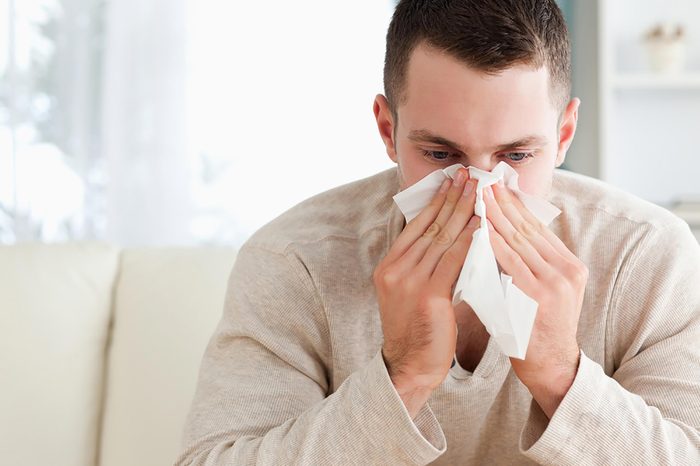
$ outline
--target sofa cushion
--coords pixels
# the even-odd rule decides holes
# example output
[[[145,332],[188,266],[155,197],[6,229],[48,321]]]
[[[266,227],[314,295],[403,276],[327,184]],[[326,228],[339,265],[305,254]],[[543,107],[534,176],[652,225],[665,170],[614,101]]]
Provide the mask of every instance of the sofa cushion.
[[[115,247],[99,243],[77,243],[58,245],[27,243],[11,246],[0,246],[0,423],[0,454],[2,464],[14,465],[93,466],[96,462],[103,383],[105,350],[109,323],[112,287],[118,264],[118,251]]]
[[[184,423],[195,391],[199,368],[205,348],[222,314],[226,284],[235,258],[235,250],[227,248],[200,247],[196,248],[156,248],[128,249],[122,252],[121,266],[116,288],[113,326],[108,371],[100,466],[118,466],[172,464],[180,450]]]

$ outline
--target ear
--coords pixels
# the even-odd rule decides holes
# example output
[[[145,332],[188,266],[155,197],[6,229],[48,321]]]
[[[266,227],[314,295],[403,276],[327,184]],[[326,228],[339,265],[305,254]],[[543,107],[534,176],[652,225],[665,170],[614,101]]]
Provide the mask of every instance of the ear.
[[[398,164],[398,156],[397,158],[395,143],[393,139],[394,127],[393,117],[389,108],[388,102],[385,96],[378,94],[375,98],[373,108],[374,113],[380,135],[385,145],[387,153],[391,160]]]
[[[568,104],[563,114],[559,129],[559,140],[557,157],[555,166],[557,167],[561,166],[565,159],[567,152],[573,141],[573,140],[577,126],[578,110],[580,103],[580,99],[574,97]]]

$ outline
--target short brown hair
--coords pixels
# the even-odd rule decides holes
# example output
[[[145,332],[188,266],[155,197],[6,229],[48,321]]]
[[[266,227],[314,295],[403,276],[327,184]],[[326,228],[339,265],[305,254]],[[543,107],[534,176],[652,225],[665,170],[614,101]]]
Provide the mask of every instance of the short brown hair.
[[[570,97],[571,87],[571,69],[570,46],[566,24],[561,11],[554,0],[401,0],[396,7],[387,34],[384,73],[384,88],[391,112],[396,120],[398,106],[406,102],[405,90],[408,64],[411,54],[418,44],[422,43],[448,54],[470,66],[485,73],[496,74],[512,66],[520,64],[537,68],[546,65],[550,75],[550,92],[553,104],[563,111]]]

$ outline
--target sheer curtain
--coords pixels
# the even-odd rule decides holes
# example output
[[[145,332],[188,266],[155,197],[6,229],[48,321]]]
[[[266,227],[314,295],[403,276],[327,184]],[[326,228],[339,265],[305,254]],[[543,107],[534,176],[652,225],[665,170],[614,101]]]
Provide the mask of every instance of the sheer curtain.
[[[187,228],[193,211],[190,190],[191,166],[187,147],[186,68],[185,52],[186,42],[186,3],[182,1],[162,0],[120,0],[108,2],[102,99],[103,152],[106,180],[105,239],[124,245],[144,245],[190,243],[191,237]]]
[[[23,90],[19,77],[11,81],[4,72],[0,97],[10,95],[15,104],[0,107],[0,154],[15,153],[18,176],[1,178],[0,207],[0,243],[29,239],[52,241],[98,238],[124,246],[220,243],[240,245],[255,229],[309,196],[391,167],[372,117],[373,96],[381,92],[385,34],[395,2],[391,0],[364,0],[352,3],[319,1],[216,2],[212,0],[20,0],[0,0],[18,6],[15,14],[4,12],[9,24],[27,25],[30,49],[44,53],[49,66],[26,68],[27,76],[42,86]],[[8,173],[11,158],[0,155],[1,175]],[[11,42],[0,46],[5,51],[22,49]],[[33,101],[29,111],[23,113],[20,102]],[[20,194],[20,202],[12,202],[12,190]],[[48,36],[40,31],[63,31]],[[11,32],[6,37],[21,38]]]
[[[99,80],[101,57],[102,0],[0,0],[0,131],[0,243],[37,239],[57,241],[94,235],[93,221],[99,208],[92,203],[96,198],[87,194],[98,184],[94,174],[99,155],[99,119],[95,111],[100,94],[95,83]]]

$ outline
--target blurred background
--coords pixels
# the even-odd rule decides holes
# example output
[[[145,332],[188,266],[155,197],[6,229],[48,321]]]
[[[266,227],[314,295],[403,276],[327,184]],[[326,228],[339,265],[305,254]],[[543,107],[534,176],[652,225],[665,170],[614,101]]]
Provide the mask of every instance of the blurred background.
[[[105,240],[123,246],[221,244],[238,246],[256,229],[296,203],[319,192],[391,167],[376,129],[372,112],[373,97],[382,91],[384,39],[395,1],[387,0],[351,2],[216,2],[207,0],[0,0],[0,245],[28,241]],[[700,130],[700,2],[689,0],[561,0],[573,42],[574,94],[582,99],[579,128],[565,168],[599,178],[677,212],[693,224],[700,224],[700,161],[696,154],[696,131]]]
[[[91,0],[0,0],[0,374],[0,454],[4,465],[116,466],[172,464],[182,450],[183,426],[195,392],[202,356],[221,318],[229,277],[238,247],[260,226],[309,196],[392,167],[376,128],[371,108],[376,94],[383,92],[382,77],[386,31],[396,2],[392,0],[333,1]],[[678,213],[700,232],[700,159],[696,154],[696,134],[700,129],[700,0],[561,0],[573,42],[573,93],[582,99],[577,136],[566,160],[566,169],[597,177]]]

